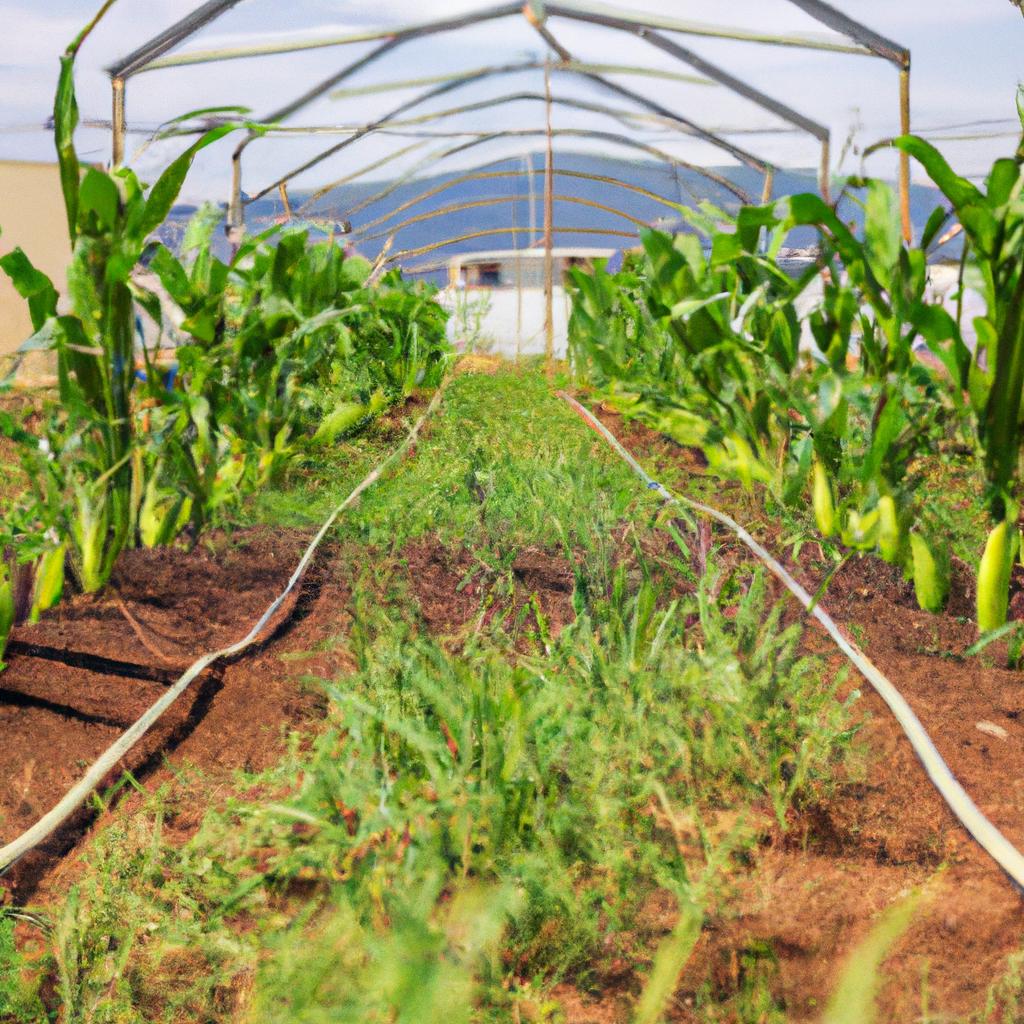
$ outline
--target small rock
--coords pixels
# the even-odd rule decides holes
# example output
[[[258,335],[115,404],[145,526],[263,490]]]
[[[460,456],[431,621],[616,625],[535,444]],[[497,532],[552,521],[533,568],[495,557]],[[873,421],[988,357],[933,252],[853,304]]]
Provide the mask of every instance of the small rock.
[[[976,723],[976,729],[985,734],[1004,741],[1008,738],[1008,733],[1005,729],[994,723],[987,721],[981,721]]]

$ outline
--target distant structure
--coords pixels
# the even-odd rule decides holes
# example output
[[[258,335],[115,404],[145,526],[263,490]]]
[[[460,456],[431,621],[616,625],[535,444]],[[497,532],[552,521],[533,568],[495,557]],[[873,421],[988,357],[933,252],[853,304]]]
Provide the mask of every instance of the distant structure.
[[[458,349],[481,351],[511,357],[545,354],[545,251],[541,248],[527,250],[496,250],[456,255],[448,263],[448,286],[437,296],[442,305],[453,314],[448,328],[452,341]],[[617,250],[602,248],[556,247],[552,249],[554,286],[553,293],[554,357],[565,358],[568,347],[569,297],[563,284],[571,267],[590,267],[596,259],[608,260],[617,255]]]

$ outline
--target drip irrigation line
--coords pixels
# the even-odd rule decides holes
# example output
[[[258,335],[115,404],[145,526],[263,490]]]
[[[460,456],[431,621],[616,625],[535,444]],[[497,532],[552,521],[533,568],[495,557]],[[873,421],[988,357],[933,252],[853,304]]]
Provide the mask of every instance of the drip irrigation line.
[[[50,836],[85,802],[106,776],[152,727],[204,670],[217,661],[240,654],[254,643],[303,577],[320,544],[340,515],[358,499],[361,494],[374,484],[393,463],[397,462],[414,443],[424,423],[437,409],[447,384],[447,379],[438,389],[427,408],[399,446],[360,482],[347,498],[332,511],[306,549],[284,590],[268,607],[246,635],[240,640],[224,648],[202,655],[181,675],[170,689],[158,700],[91,765],[82,777],[53,808],[28,830],[0,849],[0,875],[6,872],[15,862]]]
[[[1024,856],[981,811],[951,771],[908,702],[893,684],[841,630],[836,623],[788,571],[735,520],[714,508],[687,497],[675,495],[649,475],[636,459],[588,409],[564,391],[557,394],[593,429],[603,437],[616,453],[645,483],[648,489],[658,492],[667,502],[688,507],[728,528],[754,553],[823,627],[840,650],[871,685],[889,708],[924,767],[929,778],[959,822],[1004,871],[1020,890],[1024,890]]]

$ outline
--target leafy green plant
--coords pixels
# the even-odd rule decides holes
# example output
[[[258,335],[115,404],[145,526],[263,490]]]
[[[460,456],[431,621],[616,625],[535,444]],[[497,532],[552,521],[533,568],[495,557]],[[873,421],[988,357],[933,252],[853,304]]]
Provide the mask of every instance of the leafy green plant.
[[[960,341],[955,322],[942,308],[927,301],[926,251],[946,217],[938,210],[919,248],[907,247],[901,240],[893,190],[878,181],[858,181],[866,226],[860,239],[819,196],[798,194],[766,207],[744,207],[734,219],[712,208],[685,214],[700,235],[645,233],[643,265],[612,278],[599,265],[592,274],[575,271],[571,333],[577,365],[623,413],[641,417],[682,443],[701,447],[714,474],[763,484],[780,505],[794,507],[801,503],[809,482],[818,529],[848,549],[877,552],[912,575],[920,561],[911,553],[911,527],[919,549],[930,531],[915,498],[917,480],[911,468],[945,430],[957,406],[935,373],[916,359],[913,345],[922,338],[952,364]],[[822,244],[818,263],[793,280],[778,267],[779,247],[795,227],[816,227]],[[806,319],[820,357],[808,364],[799,358],[800,327],[794,303],[816,275],[822,279],[823,297]],[[945,582],[927,589],[932,608]],[[848,360],[858,350],[861,362],[853,369]],[[941,571],[942,559],[931,558],[932,570]]]
[[[56,453],[73,508],[63,525],[74,546],[74,564],[79,583],[87,593],[101,588],[109,576],[118,553],[131,541],[136,512],[133,454],[136,444],[136,422],[132,407],[135,384],[134,299],[138,293],[131,277],[153,231],[166,219],[197,153],[235,129],[230,123],[205,133],[166,168],[148,192],[130,169],[103,171],[91,166],[83,171],[73,142],[79,116],[74,84],[74,64],[81,46],[109,3],[63,54],[54,110],[55,139],[72,250],[67,277],[71,314],[58,314],[58,291],[19,248],[1,258],[0,265],[29,304],[34,332],[23,349],[53,349],[56,354],[64,439]]]
[[[1016,532],[1016,516],[1020,498],[1021,421],[1024,390],[1024,164],[1024,135],[1014,156],[996,160],[985,181],[985,191],[955,173],[935,146],[918,137],[908,136],[895,140],[895,145],[918,160],[954,208],[965,238],[961,267],[961,288],[973,288],[985,298],[986,314],[974,320],[978,346],[972,354],[961,341],[951,350],[948,365],[956,388],[966,391],[983,455],[989,487],[988,506],[994,523],[979,570],[978,623],[982,631],[998,627],[1005,621],[1009,576],[1018,542],[1008,535]],[[1018,107],[1024,127],[1024,92],[1018,93]]]

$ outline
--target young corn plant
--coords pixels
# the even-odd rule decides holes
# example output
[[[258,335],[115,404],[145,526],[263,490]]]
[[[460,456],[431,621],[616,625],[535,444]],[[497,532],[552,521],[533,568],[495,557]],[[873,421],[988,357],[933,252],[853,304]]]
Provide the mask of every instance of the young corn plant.
[[[949,366],[954,388],[967,393],[988,481],[987,501],[993,523],[978,570],[977,623],[982,633],[998,628],[1006,621],[1010,574],[1020,546],[1017,517],[1020,500],[1021,415],[1024,390],[1024,150],[1024,135],[1013,156],[995,160],[982,189],[955,173],[940,152],[922,138],[908,136],[895,140],[895,145],[915,158],[950,202],[962,228],[964,244],[961,266],[961,288],[973,288],[985,298],[986,314],[973,320],[978,342],[973,354],[962,343],[953,350]],[[1018,94],[1018,110],[1024,127],[1024,90]]]
[[[863,191],[864,237],[858,237],[820,197],[810,194],[787,197],[779,205],[787,227],[808,226],[817,229],[826,268],[823,301],[808,319],[811,332],[831,371],[819,387],[817,413],[811,424],[815,455],[811,494],[818,528],[825,537],[836,536],[846,548],[877,552],[884,560],[901,565],[914,578],[919,604],[935,612],[943,606],[948,588],[948,570],[926,525],[918,522],[914,502],[916,480],[909,468],[929,447],[957,402],[947,400],[940,379],[915,357],[915,345],[922,341],[948,366],[955,364],[962,341],[952,316],[927,298],[927,251],[948,216],[937,208],[917,248],[902,243],[894,190],[880,181],[851,181]],[[856,345],[860,363],[855,372],[847,368],[847,358]]]
[[[59,313],[57,289],[20,248],[0,258],[0,265],[29,304],[34,332],[22,349],[50,349],[56,353],[63,435],[49,472],[57,477],[70,507],[61,524],[61,534],[70,538],[74,555],[72,562],[82,589],[89,593],[103,587],[121,550],[134,539],[140,485],[135,473],[138,430],[133,402],[136,386],[135,362],[134,299],[148,300],[131,279],[151,233],[166,219],[197,153],[235,129],[228,123],[204,134],[168,166],[148,192],[130,169],[82,168],[73,142],[79,116],[74,85],[74,64],[81,45],[99,19],[99,15],[69,46],[62,59],[54,111],[55,140],[72,251],[67,276],[71,313]]]
[[[187,342],[178,349],[183,388],[173,396],[164,396],[161,403],[201,434],[207,425],[219,443],[192,454],[211,457],[218,467],[211,478],[200,461],[185,475],[192,482],[218,478],[231,462],[243,461],[246,478],[260,484],[276,476],[298,455],[335,442],[420,384],[437,384],[446,363],[445,316],[430,290],[390,275],[375,286],[366,285],[370,264],[329,242],[310,245],[307,230],[287,230],[270,245],[266,235],[253,237],[225,265],[211,254],[211,233],[220,215],[201,214],[189,229],[183,247],[184,263],[162,245],[153,248],[148,265],[182,315],[176,330]],[[197,513],[214,501],[201,486],[192,498]]]

